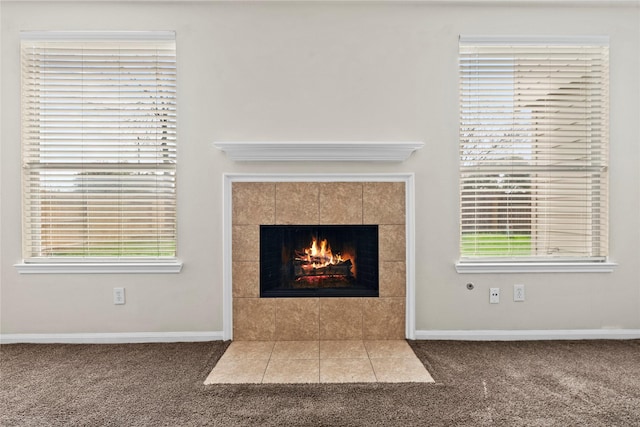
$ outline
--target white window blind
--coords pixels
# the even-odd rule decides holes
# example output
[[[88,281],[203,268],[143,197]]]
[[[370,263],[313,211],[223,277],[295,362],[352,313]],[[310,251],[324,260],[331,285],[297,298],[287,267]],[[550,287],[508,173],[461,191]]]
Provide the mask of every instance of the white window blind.
[[[604,261],[608,251],[608,43],[606,38],[567,39],[559,40],[522,38],[518,39],[461,37],[459,47],[460,99],[460,189],[461,258],[477,261],[485,259],[577,260]]]
[[[22,68],[22,148],[23,170],[23,255],[27,261],[80,258],[114,260],[150,258],[173,258],[176,254],[176,68],[175,37],[173,33],[143,33],[23,33],[21,44]]]

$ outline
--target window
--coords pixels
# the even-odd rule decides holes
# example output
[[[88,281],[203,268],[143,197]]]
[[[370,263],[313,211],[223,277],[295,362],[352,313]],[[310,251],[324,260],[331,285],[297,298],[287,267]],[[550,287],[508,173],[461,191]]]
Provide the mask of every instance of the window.
[[[608,39],[600,37],[557,40],[525,38],[517,39],[461,37],[459,48],[460,96],[460,250],[462,262],[505,261],[585,262],[606,261],[608,245]]]
[[[82,260],[114,262],[176,259],[176,68],[175,35],[169,32],[139,33],[88,33],[22,32],[21,48],[22,62],[23,254],[25,262]]]

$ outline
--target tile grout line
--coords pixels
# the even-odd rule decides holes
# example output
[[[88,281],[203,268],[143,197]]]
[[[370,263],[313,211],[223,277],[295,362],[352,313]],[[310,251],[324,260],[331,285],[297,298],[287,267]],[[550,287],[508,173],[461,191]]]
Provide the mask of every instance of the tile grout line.
[[[274,183],[273,192],[273,200],[274,216],[273,220],[275,225],[279,224],[278,223],[277,201],[277,192],[278,182]]]
[[[365,224],[364,217],[364,183],[361,183],[360,191],[361,193],[361,224]]]
[[[321,368],[320,349],[320,339],[318,341],[318,382],[320,385],[321,381]],[[321,337],[319,335],[318,338],[320,338]],[[320,305],[320,302],[319,303]]]
[[[272,352],[275,347],[275,343],[278,339],[277,334],[277,311],[278,313],[277,305],[278,307],[277,301],[278,303],[277,298],[273,298],[273,311],[274,309],[273,321],[274,331],[272,336],[274,343],[274,348],[272,348]]]
[[[266,375],[266,372],[268,368],[272,357],[273,351],[275,347],[275,341],[273,341],[273,346],[271,347],[271,351],[270,351],[268,360],[261,378],[260,384],[264,384],[264,379]]]
[[[365,349],[365,353],[366,351],[368,361],[374,375],[376,381],[374,382],[378,383],[379,382],[378,377],[372,363],[371,356],[367,347],[364,338],[363,340],[363,346]]]
[[[323,183],[319,183],[318,188],[318,220],[317,225],[320,225],[324,224],[322,214],[322,201]]]
[[[368,360],[375,378],[377,380],[374,382],[378,383],[379,381],[378,377],[376,373],[376,371],[374,367],[370,356],[368,356]]]

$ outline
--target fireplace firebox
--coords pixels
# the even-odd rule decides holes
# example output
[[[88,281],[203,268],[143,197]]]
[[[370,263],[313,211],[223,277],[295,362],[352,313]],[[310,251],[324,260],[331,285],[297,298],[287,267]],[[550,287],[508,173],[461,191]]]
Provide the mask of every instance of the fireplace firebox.
[[[260,296],[264,298],[275,297],[377,297],[379,291],[378,268],[378,225],[260,225]]]

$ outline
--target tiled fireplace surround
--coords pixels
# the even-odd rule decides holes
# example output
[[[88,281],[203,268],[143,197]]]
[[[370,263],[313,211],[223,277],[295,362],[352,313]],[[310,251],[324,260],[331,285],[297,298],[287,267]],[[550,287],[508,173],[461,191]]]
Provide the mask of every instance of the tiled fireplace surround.
[[[374,181],[340,182],[287,181],[283,182],[231,182],[231,231],[232,253],[231,259],[233,339],[240,341],[264,340],[271,341],[312,340],[388,340],[405,338],[406,286],[407,281],[406,262],[406,182],[380,182]],[[259,228],[261,224],[289,225],[294,224],[379,224],[379,298],[259,298]]]

